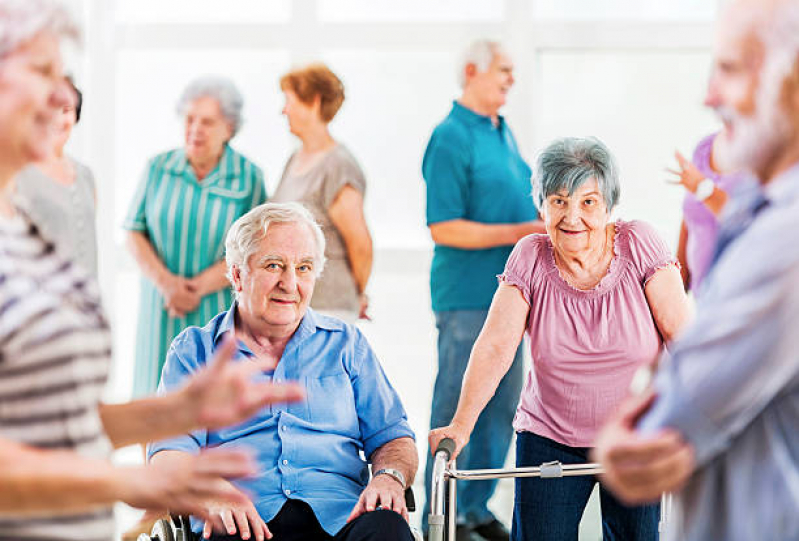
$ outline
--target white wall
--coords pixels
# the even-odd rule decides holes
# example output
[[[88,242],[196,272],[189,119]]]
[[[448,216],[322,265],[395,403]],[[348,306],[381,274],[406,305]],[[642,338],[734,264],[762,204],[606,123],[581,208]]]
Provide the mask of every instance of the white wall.
[[[173,107],[182,87],[196,74],[217,73],[233,77],[245,96],[245,124],[233,144],[265,168],[269,188],[273,191],[286,157],[296,143],[287,132],[277,79],[293,64],[320,59],[328,63],[346,84],[347,100],[331,129],[361,161],[368,177],[367,215],[376,243],[376,266],[371,288],[375,321],[363,326],[399,390],[413,395],[406,403],[412,423],[421,436],[425,435],[435,366],[435,338],[427,285],[431,244],[424,222],[424,188],[419,165],[431,128],[445,116],[458,91],[455,75],[460,50],[474,37],[503,39],[515,61],[517,83],[505,112],[528,160],[552,138],[567,135],[597,135],[616,153],[622,172],[622,199],[618,215],[651,221],[674,247],[679,223],[680,189],[665,184],[663,168],[671,163],[674,148],[688,153],[699,138],[715,128],[713,118],[701,105],[709,63],[713,20],[719,0],[362,0],[67,0],[85,28],[85,42],[80,54],[70,53],[69,65],[85,92],[85,116],[70,145],[71,151],[94,168],[100,186],[98,215],[102,288],[115,329],[116,361],[108,398],[116,401],[128,397],[133,358],[138,274],[123,246],[120,225],[147,157],[181,144],[181,126]]]

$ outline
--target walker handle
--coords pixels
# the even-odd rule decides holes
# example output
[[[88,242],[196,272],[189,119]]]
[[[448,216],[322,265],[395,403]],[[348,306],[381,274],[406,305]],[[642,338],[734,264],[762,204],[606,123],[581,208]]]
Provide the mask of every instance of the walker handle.
[[[446,454],[446,460],[448,461],[454,453],[456,448],[456,444],[454,440],[450,438],[445,438],[440,441],[436,450],[435,455],[442,452]]]

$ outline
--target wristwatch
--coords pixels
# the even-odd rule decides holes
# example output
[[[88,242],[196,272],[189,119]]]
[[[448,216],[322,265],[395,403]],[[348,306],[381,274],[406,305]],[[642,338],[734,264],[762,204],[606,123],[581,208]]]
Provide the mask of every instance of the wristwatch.
[[[376,477],[380,475],[387,475],[393,478],[400,483],[403,489],[407,488],[406,487],[406,483],[404,475],[399,471],[395,469],[389,468],[383,468],[374,473],[372,477]]]
[[[700,201],[704,201],[710,197],[715,189],[715,184],[711,178],[705,178],[698,184],[696,189],[694,193],[695,197]]]

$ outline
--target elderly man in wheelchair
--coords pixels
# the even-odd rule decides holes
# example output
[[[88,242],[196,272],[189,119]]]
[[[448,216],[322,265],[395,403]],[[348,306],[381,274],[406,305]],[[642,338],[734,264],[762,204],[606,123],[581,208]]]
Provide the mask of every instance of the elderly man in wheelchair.
[[[209,360],[225,335],[234,335],[238,348],[236,362],[271,361],[272,371],[257,376],[275,382],[294,380],[306,387],[306,402],[269,405],[244,424],[219,430],[200,431],[150,445],[148,452],[152,463],[177,463],[207,447],[250,448],[260,470],[255,477],[234,481],[235,487],[248,497],[248,503],[231,508],[229,504],[208,501],[208,521],[191,520],[194,533],[215,540],[292,540],[411,541],[404,491],[413,481],[418,461],[414,438],[403,407],[370,347],[356,327],[308,309],[316,280],[324,265],[324,236],[309,212],[299,204],[262,204],[239,219],[231,226],[226,239],[226,263],[236,299],[229,311],[216,315],[204,328],[190,327],[175,339],[169,350],[159,389],[163,393],[180,386]],[[369,476],[368,461],[374,473]]]

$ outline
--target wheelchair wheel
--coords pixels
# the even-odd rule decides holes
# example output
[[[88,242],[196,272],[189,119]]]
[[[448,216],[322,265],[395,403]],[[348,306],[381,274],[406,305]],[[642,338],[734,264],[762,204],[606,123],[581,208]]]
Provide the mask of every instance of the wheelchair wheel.
[[[177,541],[174,531],[171,519],[159,519],[153,526],[150,535],[142,534],[138,537],[137,541]]]

